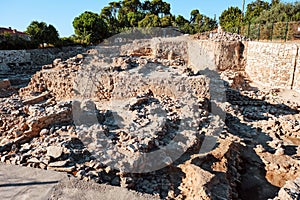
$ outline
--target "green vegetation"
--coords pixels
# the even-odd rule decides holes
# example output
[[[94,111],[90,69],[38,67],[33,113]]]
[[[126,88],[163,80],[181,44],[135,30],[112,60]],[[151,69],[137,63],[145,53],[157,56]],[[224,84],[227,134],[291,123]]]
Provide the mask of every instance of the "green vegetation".
[[[128,29],[132,27],[146,28],[151,27],[175,27],[185,33],[193,34],[199,32],[211,31],[217,27],[217,21],[206,16],[202,14],[200,14],[199,10],[194,10],[191,12],[191,16],[190,20],[185,19],[182,15],[176,16],[171,14],[171,5],[163,0],[153,0],[151,1],[147,0],[143,2],[139,0],[122,0],[124,1],[112,2],[108,4],[110,5],[104,7],[99,15],[93,13],[93,16],[86,17],[79,23],[75,23],[75,20],[83,17],[76,17],[73,23],[75,31],[77,37],[82,37],[84,31],[78,32],[78,26],[74,26],[77,24],[84,24],[84,21],[90,21],[94,18],[100,17],[101,20],[105,23],[107,32],[102,31],[95,34],[100,38],[96,38],[101,40],[105,38],[116,34]],[[85,30],[86,32],[90,33],[94,32],[91,26],[87,26]],[[84,42],[89,43],[88,40],[83,40]],[[98,42],[97,40],[94,42]],[[92,43],[94,41],[90,41]]]
[[[223,11],[219,19],[220,20],[220,24],[222,28],[229,29],[229,28],[238,27],[242,25],[242,11],[237,7],[229,7],[228,9]]]
[[[83,43],[91,44],[98,43],[102,40],[108,36],[107,25],[104,21],[98,14],[86,11],[87,12],[82,13],[80,16],[75,18],[73,22],[73,26],[76,34],[80,39]]]
[[[55,43],[59,41],[59,36],[58,32],[54,26],[50,24],[48,25],[44,22],[32,21],[30,25],[27,28],[25,32],[30,35],[32,42],[35,43],[44,47],[45,44],[50,44],[54,45]]]
[[[246,36],[250,37],[251,39],[266,40],[280,39],[281,40],[288,40],[293,39],[295,35],[299,35],[298,26],[299,28],[300,12],[300,2],[298,1],[291,3],[284,3],[279,0],[274,0],[270,3],[260,0],[255,0],[247,5],[247,9],[243,17],[242,13],[240,9],[231,7],[224,11],[223,12],[220,17],[220,24],[226,31],[239,33]]]
[[[259,16],[260,16],[263,11],[271,9],[270,8],[270,6],[268,2],[265,2],[261,0],[257,0],[253,2],[248,4],[247,6],[247,10],[245,14],[245,18],[244,20],[248,22],[254,23]]]
[[[259,23],[263,24],[277,22],[300,21],[300,2],[290,3],[284,3],[278,2],[274,4],[268,9],[263,10],[257,18],[256,17],[254,23]]]
[[[219,19],[220,20],[220,24],[223,28],[228,29],[228,28],[237,27],[249,24],[261,24],[281,22],[298,21],[300,20],[300,2],[298,1],[291,3],[284,3],[279,0],[272,0],[272,2],[270,5],[268,2],[260,0],[255,0],[247,5],[247,9],[245,15],[246,16],[242,16],[242,12],[239,8],[235,7],[230,7],[223,11]]]
[[[125,0],[121,1],[115,1],[111,2],[101,10],[100,15],[93,13],[93,18],[99,17],[105,24],[102,31],[97,30],[96,40],[83,39],[79,40],[77,38],[85,38],[83,32],[79,33],[77,28],[73,23],[76,35],[77,41],[82,42],[86,44],[98,42],[106,38],[119,33],[132,27],[138,27],[142,28],[147,27],[175,27],[185,33],[192,34],[214,30],[218,26],[216,19],[209,18],[203,14],[197,9],[192,10],[190,14],[190,19],[186,19],[180,15],[176,16],[171,13],[171,5],[163,0],[147,0],[143,1],[137,0]],[[252,25],[252,30],[249,29],[249,34],[253,32],[255,37],[258,35],[256,31],[263,31],[256,24],[264,24],[276,22],[296,21],[300,19],[300,4],[298,1],[294,3],[283,3],[279,0],[274,0],[270,3],[262,0],[255,0],[247,5],[247,9],[244,15],[238,7],[230,7],[223,11],[219,19],[219,23],[225,30],[230,31],[239,32],[242,30],[247,31],[245,27],[251,28],[249,23],[254,24]],[[85,30],[88,33],[94,33],[94,28],[96,27],[87,26]],[[86,17],[80,24],[82,24],[86,21],[93,20]],[[272,26],[268,25],[265,29],[272,29]],[[270,37],[269,33],[266,37]]]
[[[75,45],[83,45],[96,44],[111,36],[119,33],[132,27],[174,27],[185,33],[192,34],[214,30],[218,25],[216,20],[206,16],[197,9],[191,10],[189,20],[180,15],[176,16],[171,13],[171,5],[163,0],[147,0],[143,1],[137,0],[123,0],[121,1],[113,1],[103,8],[99,14],[87,11],[84,12],[73,20],[73,24],[75,35],[68,37],[60,38],[56,29],[53,25],[42,22],[32,21],[30,25],[26,28],[26,33],[30,35],[31,41],[26,40],[18,35],[0,34],[0,49],[23,49],[40,47],[44,47],[44,45],[57,47]],[[247,35],[253,38],[262,38],[266,39],[274,37],[286,39],[292,37],[287,32],[291,32],[297,29],[300,24],[294,23],[286,24],[290,21],[300,21],[300,2],[288,3],[281,2],[280,0],[274,0],[270,3],[262,0],[255,0],[247,5],[244,15],[238,7],[230,7],[223,11],[219,19],[219,23],[226,31],[237,32]]]

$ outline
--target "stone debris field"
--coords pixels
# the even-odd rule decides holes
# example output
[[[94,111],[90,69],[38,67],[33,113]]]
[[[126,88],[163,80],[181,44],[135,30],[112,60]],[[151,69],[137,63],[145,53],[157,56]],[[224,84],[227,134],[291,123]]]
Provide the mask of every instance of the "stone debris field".
[[[35,68],[31,62],[19,69],[14,66],[13,71],[7,66],[0,77],[6,77],[0,80],[0,160],[4,163],[62,172],[84,181],[121,187],[141,193],[149,195],[154,199],[257,199],[292,200],[300,198],[300,95],[295,89],[287,92],[285,88],[275,87],[260,87],[254,84],[245,69],[247,58],[246,51],[241,50],[248,41],[236,35],[227,35],[223,33],[206,42],[190,36],[184,36],[135,40],[125,43],[110,43],[84,49],[75,56],[65,59],[59,56],[50,63]],[[30,78],[17,81],[16,74],[22,74]],[[5,69],[3,63],[0,68]]]

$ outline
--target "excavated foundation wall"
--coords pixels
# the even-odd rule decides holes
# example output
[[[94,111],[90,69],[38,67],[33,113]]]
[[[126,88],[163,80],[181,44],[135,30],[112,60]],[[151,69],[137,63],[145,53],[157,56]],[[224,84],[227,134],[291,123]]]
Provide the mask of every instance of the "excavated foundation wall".
[[[263,85],[267,86],[291,89],[300,91],[300,64],[299,45],[290,43],[245,42],[219,42],[203,40],[193,40],[187,37],[178,37],[177,39],[171,38],[158,39],[156,38],[133,43],[125,46],[121,50],[121,55],[134,56],[143,56],[171,60],[179,60],[182,64],[191,68],[195,71],[201,71],[207,69],[221,71],[246,72],[251,81],[257,82]],[[17,68],[27,64],[34,65],[42,65],[51,63],[56,57],[65,58],[73,56],[83,51],[81,47],[73,47],[60,50],[56,49],[22,50],[16,51],[0,51],[0,70],[4,71],[10,68]]]
[[[217,71],[232,70],[244,70],[244,58],[241,48],[244,48],[242,43],[238,42],[223,42],[201,41],[190,40],[187,38],[179,38],[181,37],[175,39],[169,38],[158,40],[156,38],[151,40],[138,41],[121,47],[121,54],[123,57],[136,56],[149,58],[156,62],[166,65],[174,66],[174,63],[180,65],[176,67],[183,69],[187,67],[193,68],[194,71],[207,76],[215,76]],[[76,77],[71,68],[66,67],[71,66],[75,67],[80,63],[76,63],[76,57],[65,62],[61,60],[57,62],[57,59],[50,67],[50,69],[45,69],[36,73],[32,78],[29,87],[21,89],[21,94],[28,93],[50,91],[55,94],[56,97],[62,97],[64,100],[70,98],[74,95],[73,84]],[[108,58],[108,55],[100,55],[101,49],[98,49],[95,56]]]
[[[23,50],[1,50],[0,53],[0,65],[7,65],[8,67],[30,65],[39,65],[39,66],[52,63],[52,61],[56,58],[61,58],[66,59],[75,55],[82,52],[84,48],[80,47],[63,47],[62,49],[54,48],[43,49]]]
[[[195,71],[200,71],[207,68],[213,70],[223,71],[228,70],[243,71],[245,68],[246,49],[245,45],[248,45],[237,41],[223,42],[219,42],[203,40],[195,40],[188,37],[179,37],[175,38],[168,38],[158,39],[156,38],[149,40],[136,41],[131,44],[125,45],[121,48],[121,54],[125,55],[136,56],[151,56],[157,58],[162,58],[170,60],[175,59],[179,59],[185,62],[183,63]]]
[[[242,42],[218,42],[203,40],[199,40],[197,41],[190,41],[188,49],[189,49],[189,65],[196,70],[201,70],[204,68],[213,69],[219,71],[231,70],[238,71],[243,71],[245,64],[246,52],[244,52],[245,46]]]
[[[246,71],[250,77],[251,81],[257,82],[263,85],[268,86],[284,88],[288,89],[292,89],[300,91],[300,66],[299,45],[294,43],[276,43],[254,42],[249,42],[247,49],[247,56]]]
[[[217,42],[211,41],[199,40],[190,42],[188,46],[189,52],[189,65],[196,70],[203,70],[203,68],[215,69],[220,72],[224,71],[239,72],[246,72],[247,76],[250,80],[266,86],[290,89],[300,91],[300,53],[299,44],[291,43],[281,43],[251,42]]]

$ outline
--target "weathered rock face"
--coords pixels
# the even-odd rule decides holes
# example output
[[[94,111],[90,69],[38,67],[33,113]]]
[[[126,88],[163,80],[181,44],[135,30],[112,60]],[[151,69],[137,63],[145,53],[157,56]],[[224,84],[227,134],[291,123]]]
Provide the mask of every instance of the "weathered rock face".
[[[300,178],[298,178],[293,181],[287,181],[286,183],[280,190],[277,197],[275,198],[274,199],[274,200],[278,200],[283,199],[290,200],[299,199],[300,197]]]
[[[299,173],[299,119],[300,105],[290,100],[281,99],[277,90],[273,89],[268,91],[246,90],[247,82],[244,64],[248,53],[239,42],[186,41],[182,38],[168,39],[141,40],[122,46],[101,46],[66,60],[57,59],[32,76],[31,81],[27,87],[21,89],[19,94],[0,99],[0,157],[2,162],[59,171],[68,173],[80,179],[124,187],[157,196],[163,199],[253,199],[284,198],[295,198],[299,193],[298,181]],[[153,157],[142,156],[159,150],[160,154]],[[171,144],[172,148],[165,148]]]
[[[1,50],[0,53],[0,58],[1,64],[12,65],[18,65],[31,64],[30,53],[29,53],[25,50]]]
[[[37,66],[45,65],[50,63],[56,58],[66,59],[84,51],[85,50],[81,47],[63,47],[62,49],[52,48],[44,49],[22,50],[1,50],[0,53],[0,63],[5,64],[8,66],[28,66],[32,65]]]
[[[193,37],[196,39],[204,40],[208,40],[218,42],[228,42],[239,41],[241,42],[250,41],[250,39],[244,36],[240,35],[236,33],[225,32],[221,31],[219,33],[219,31],[217,32],[212,32],[208,34],[207,32],[195,34]]]

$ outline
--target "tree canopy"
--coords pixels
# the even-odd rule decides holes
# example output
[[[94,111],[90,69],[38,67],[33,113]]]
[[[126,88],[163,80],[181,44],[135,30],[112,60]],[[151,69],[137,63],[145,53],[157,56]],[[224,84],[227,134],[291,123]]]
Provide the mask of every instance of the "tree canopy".
[[[59,40],[59,36],[58,32],[54,26],[50,24],[48,25],[44,22],[32,21],[26,30],[26,33],[30,35],[33,42],[35,42],[44,46],[45,43],[50,44],[54,44]]]
[[[194,34],[194,33],[210,31],[215,29],[219,23],[225,30],[230,31],[243,30],[239,27],[244,26],[250,27],[249,24],[267,24],[268,27],[273,27],[272,23],[281,22],[300,21],[300,2],[296,1],[292,3],[286,3],[280,0],[272,0],[271,2],[264,0],[254,0],[246,6],[246,11],[244,16],[239,7],[229,7],[220,14],[219,22],[207,16],[196,8],[190,11],[190,15],[187,19],[181,15],[176,16],[171,13],[171,4],[162,0],[115,0],[102,8],[100,13],[95,13],[86,11],[74,18],[72,23],[74,28],[75,35],[65,38],[59,39],[59,34],[55,27],[50,24],[48,25],[44,22],[32,21],[30,25],[27,27],[26,31],[31,37],[32,41],[24,41],[20,38],[1,35],[0,34],[3,48],[11,48],[7,46],[13,46],[19,48],[27,47],[31,48],[39,45],[50,44],[56,46],[83,44],[95,44],[111,36],[119,33],[131,27],[175,27],[185,33]]]
[[[101,17],[97,14],[92,12],[86,11],[79,16],[75,18],[73,22],[73,26],[75,31],[75,34],[80,37],[81,40],[89,44],[90,43],[95,43],[99,42],[108,36],[107,27],[107,25]]]
[[[145,27],[159,27],[160,25],[160,20],[158,16],[154,14],[147,14],[144,19],[143,19],[139,22],[138,23],[138,27],[144,28]]]
[[[180,15],[177,17],[171,14],[171,5],[163,0],[146,0],[142,2],[139,0],[125,0],[117,2],[111,2],[101,10],[100,16],[104,21],[108,27],[109,35],[113,35],[120,32],[125,29],[129,27],[166,27],[175,26],[181,30],[187,33],[194,33],[212,30],[217,27],[217,22],[214,20],[204,15],[200,14],[199,10],[196,9],[191,12],[191,16],[190,21],[186,19]]]
[[[295,21],[299,21],[300,19],[300,2],[290,3],[284,3],[278,2],[280,3],[273,4],[270,9],[266,10],[265,10],[256,18],[255,23],[265,24],[266,23],[280,22]]]
[[[261,0],[257,0],[253,2],[252,2],[247,5],[247,10],[245,16],[245,20],[248,22],[255,22],[256,18],[258,18],[263,11],[270,9],[270,4],[267,2]],[[276,2],[273,2],[273,4],[275,3],[276,5]]]
[[[237,7],[229,7],[228,9],[223,11],[219,19],[219,22],[222,27],[226,29],[230,28],[237,27],[241,26],[242,18],[242,11]]]
[[[246,13],[244,19],[240,14],[240,10],[236,7],[230,7],[222,12],[220,18],[220,25],[225,29],[229,28],[238,27],[245,25],[249,23],[254,24],[261,24],[281,22],[296,21],[300,21],[300,2],[298,1],[291,3],[285,3],[278,0],[272,0],[270,4],[266,1],[260,0],[256,0],[251,2],[247,5]]]

